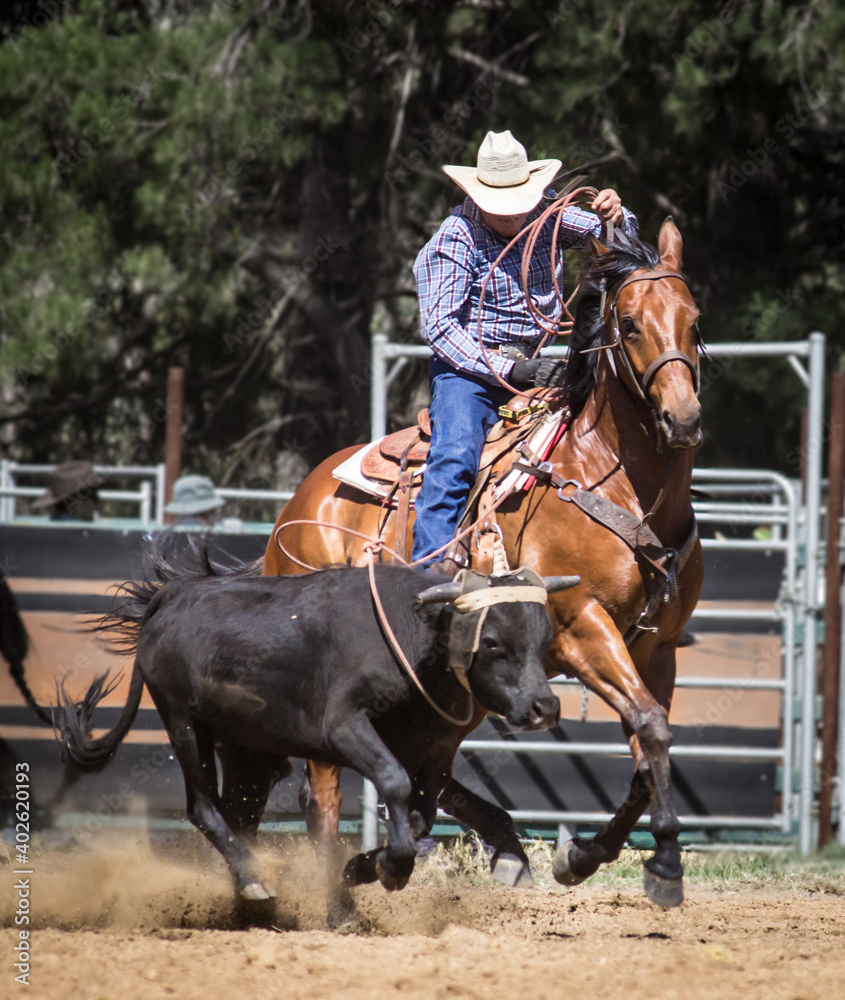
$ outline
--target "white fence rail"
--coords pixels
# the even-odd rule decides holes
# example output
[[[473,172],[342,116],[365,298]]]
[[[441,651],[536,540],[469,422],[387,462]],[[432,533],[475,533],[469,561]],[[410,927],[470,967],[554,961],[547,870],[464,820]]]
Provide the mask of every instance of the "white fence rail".
[[[165,522],[165,467],[163,463],[153,466],[94,466],[94,471],[105,479],[112,477],[139,479],[138,491],[97,488],[97,495],[101,500],[126,502],[135,505],[138,519],[142,526],[163,526]],[[18,477],[45,479],[55,469],[53,465],[19,463],[3,459],[0,463],[0,523],[13,523],[19,516],[16,499],[32,499],[42,495],[46,487],[19,486]],[[292,491],[222,487],[214,490],[217,496],[227,501],[237,501],[243,504],[262,502],[272,502],[282,505],[292,497]]]

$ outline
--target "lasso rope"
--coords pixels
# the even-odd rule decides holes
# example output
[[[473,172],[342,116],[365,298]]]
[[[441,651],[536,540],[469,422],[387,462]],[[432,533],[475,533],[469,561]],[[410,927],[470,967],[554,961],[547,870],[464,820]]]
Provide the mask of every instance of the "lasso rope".
[[[496,268],[523,236],[528,236],[522,253],[521,272],[522,284],[528,313],[544,334],[532,356],[536,358],[550,336],[566,335],[571,332],[575,321],[570,309],[571,304],[580,289],[580,284],[565,301],[557,277],[556,268],[559,231],[565,210],[578,200],[587,199],[594,200],[599,192],[593,187],[581,187],[558,198],[509,242],[494,262],[482,285],[478,306],[477,339],[485,364],[499,384],[513,395],[519,395],[520,391],[511,385],[494,370],[490,357],[490,352],[484,344],[482,325],[484,299],[488,285]],[[561,308],[557,316],[552,318],[542,313],[532,299],[528,285],[530,266],[541,231],[551,217],[556,216],[552,236],[550,267],[554,292]]]
[[[381,626],[387,638],[396,657],[418,690],[423,696],[428,704],[442,717],[454,725],[460,727],[466,726],[472,719],[474,712],[474,700],[470,691],[468,713],[465,719],[459,719],[449,714],[436,703],[424,688],[403,651],[387,619],[377,586],[375,575],[375,552],[383,547],[377,540],[364,546],[368,559],[368,572],[371,591]]]
[[[288,527],[302,525],[334,529],[364,540],[366,543],[377,546],[391,555],[397,563],[410,568],[414,568],[429,562],[435,557],[443,554],[454,543],[462,540],[473,531],[479,529],[484,525],[485,519],[479,517],[447,543],[422,558],[409,562],[386,544],[381,536],[374,537],[346,526],[314,519],[295,519],[277,526],[273,533],[276,546],[287,559],[306,570],[317,572],[322,568],[304,562],[291,553],[282,543],[279,536],[282,530]],[[509,495],[505,493],[492,504],[487,516],[496,511]]]

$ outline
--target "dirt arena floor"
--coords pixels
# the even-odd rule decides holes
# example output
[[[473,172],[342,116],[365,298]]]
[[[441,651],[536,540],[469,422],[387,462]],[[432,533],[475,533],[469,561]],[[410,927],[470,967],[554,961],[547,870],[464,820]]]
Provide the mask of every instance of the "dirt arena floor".
[[[208,1000],[219,997],[257,1000],[334,998],[548,998],[651,1000],[755,1000],[834,1000],[845,996],[845,872],[841,861],[826,867],[773,870],[771,862],[688,860],[688,899],[679,910],[663,911],[648,903],[639,887],[639,857],[632,852],[599,880],[575,889],[562,889],[549,878],[549,849],[535,847],[531,858],[539,885],[531,890],[507,890],[488,880],[482,858],[442,850],[422,861],[406,891],[390,895],[377,885],[355,890],[361,915],[358,929],[348,933],[327,932],[317,872],[309,848],[293,841],[262,853],[263,867],[280,895],[266,928],[240,926],[226,873],[204,844],[103,843],[97,842],[34,856],[30,987],[14,983],[13,959],[15,898],[9,857],[0,850],[0,954],[0,997],[26,996],[46,1000]]]

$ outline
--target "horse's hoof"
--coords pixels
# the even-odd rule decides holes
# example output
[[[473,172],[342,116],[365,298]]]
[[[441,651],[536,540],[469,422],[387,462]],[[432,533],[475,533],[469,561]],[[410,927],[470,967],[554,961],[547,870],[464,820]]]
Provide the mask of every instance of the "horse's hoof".
[[[584,882],[587,876],[580,876],[573,872],[570,865],[570,851],[577,846],[572,839],[559,847],[556,851],[553,860],[552,873],[556,882],[565,886],[577,886]]]
[[[268,898],[276,898],[277,894],[275,890],[271,885],[265,884],[263,887],[267,894]]]
[[[671,879],[664,878],[656,874],[647,867],[644,870],[644,890],[650,901],[663,908],[670,908],[680,906],[684,900],[683,878]]]
[[[491,874],[494,879],[504,885],[516,888],[531,888],[535,886],[528,863],[511,854],[502,854],[495,858],[491,867]]]
[[[398,891],[404,888],[408,883],[410,876],[393,876],[385,869],[379,855],[376,859],[376,873],[379,881],[387,891]]]
[[[261,901],[269,899],[270,895],[259,882],[254,882],[247,885],[239,891],[241,898],[251,901]]]
[[[327,926],[332,930],[342,933],[354,933],[358,926],[359,920],[358,910],[353,901],[349,899],[340,901],[330,908],[327,915]]]

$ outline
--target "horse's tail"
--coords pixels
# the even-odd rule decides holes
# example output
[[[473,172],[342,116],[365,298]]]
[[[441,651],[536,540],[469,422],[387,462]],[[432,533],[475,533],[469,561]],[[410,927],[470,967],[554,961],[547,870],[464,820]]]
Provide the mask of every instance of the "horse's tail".
[[[146,554],[147,579],[124,582],[117,588],[115,601],[111,609],[103,615],[88,620],[85,627],[90,631],[108,634],[110,650],[125,655],[134,655],[141,624],[151,602],[165,583],[198,580],[213,577],[252,577],[261,575],[262,558],[246,563],[237,562],[227,566],[213,562],[210,558],[208,537],[187,536],[187,560],[175,565],[165,549],[173,542],[169,532],[164,532],[155,538]]]
[[[76,702],[68,695],[63,681],[56,684],[58,707],[58,718],[55,725],[62,761],[88,773],[99,771],[111,761],[119,745],[134,722],[142,695],[144,683],[137,661],[133,669],[128,699],[114,728],[100,738],[94,738],[90,735],[93,712],[96,707],[117,685],[119,678],[108,684],[108,673],[96,679],[91,685],[80,702]]]
[[[0,653],[9,665],[11,676],[29,706],[42,722],[52,727],[53,721],[47,710],[38,704],[25,679],[24,662],[29,650],[29,639],[13,594],[5,578],[0,573]]]

